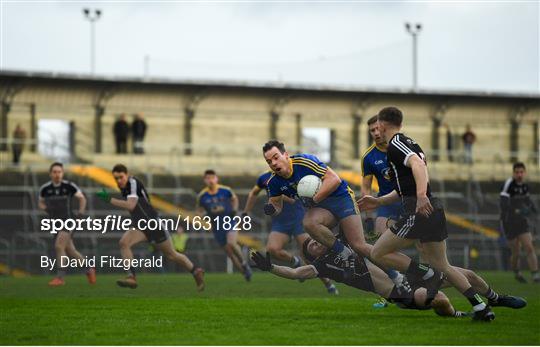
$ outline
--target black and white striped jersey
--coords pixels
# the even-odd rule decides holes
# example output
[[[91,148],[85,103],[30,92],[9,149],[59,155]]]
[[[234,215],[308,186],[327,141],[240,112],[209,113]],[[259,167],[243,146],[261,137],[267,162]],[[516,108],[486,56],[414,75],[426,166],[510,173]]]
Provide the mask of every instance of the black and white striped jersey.
[[[536,212],[536,208],[530,198],[529,187],[526,183],[518,183],[514,178],[510,178],[505,181],[500,194],[501,212],[501,219],[506,220],[509,218],[527,218],[524,216],[528,215],[529,211]]]
[[[411,156],[416,154],[427,164],[425,156],[421,147],[412,139],[401,133],[396,133],[388,143],[387,152],[387,156],[388,162],[391,168],[390,175],[396,189],[400,196],[405,197],[416,197],[416,185],[412,170],[412,169],[406,166],[407,163]],[[431,198],[431,193],[429,184],[428,182],[427,192],[427,196]]]
[[[41,186],[39,192],[39,197],[43,199],[47,208],[46,211],[51,218],[58,218],[63,219],[72,217],[72,198],[77,192],[81,192],[80,188],[73,182],[67,180],[63,180],[58,184],[54,184],[51,180]]]
[[[130,213],[131,217],[136,220],[144,219],[146,220],[150,219],[154,219],[158,217],[158,213],[152,206],[150,202],[150,198],[144,186],[140,180],[132,176],[130,176],[126,185],[121,191],[122,196],[127,199],[127,198],[134,197],[138,199],[137,203],[134,209]]]

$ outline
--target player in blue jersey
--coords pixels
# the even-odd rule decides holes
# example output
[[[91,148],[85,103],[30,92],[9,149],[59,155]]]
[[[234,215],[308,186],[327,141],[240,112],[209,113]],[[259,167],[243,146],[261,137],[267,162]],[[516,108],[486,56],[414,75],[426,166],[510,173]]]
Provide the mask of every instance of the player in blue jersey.
[[[363,155],[361,163],[362,175],[362,195],[372,195],[372,189],[371,189],[374,177],[377,181],[379,188],[378,196],[383,196],[390,193],[394,190],[394,185],[390,176],[390,167],[387,160],[386,151],[387,145],[380,135],[378,128],[377,116],[375,115],[367,121],[370,135],[374,142],[366,151]],[[379,236],[388,228],[391,221],[397,221],[401,213],[401,203],[398,202],[390,205],[381,206],[376,210],[375,229],[377,235]]]
[[[247,281],[250,281],[252,274],[249,264],[245,261],[240,248],[237,243],[237,233],[233,228],[235,224],[232,219],[237,213],[239,202],[237,196],[229,187],[218,184],[218,176],[214,170],[206,170],[204,174],[204,181],[206,186],[199,194],[197,198],[197,211],[200,215],[205,214],[211,218],[213,235],[218,244],[222,247],[235,266],[244,276]]]
[[[265,205],[265,214],[273,216],[279,215],[283,209],[284,200],[298,197],[296,189],[299,180],[308,175],[314,175],[322,179],[322,183],[317,193],[310,199],[302,198],[303,203],[308,209],[304,217],[303,224],[307,232],[315,239],[338,255],[340,259],[346,263],[346,267],[351,275],[354,271],[354,252],[333,235],[331,229],[338,226],[349,244],[357,254],[368,257],[373,246],[365,241],[360,214],[352,191],[346,182],[342,180],[333,170],[313,155],[301,154],[289,156],[285,149],[284,144],[276,140],[272,140],[263,145],[263,155],[270,168],[274,173],[268,181],[269,203]],[[405,271],[414,271],[419,265],[403,254],[399,253],[391,253],[384,256],[388,263],[395,264],[398,270]]]
[[[388,164],[386,153],[387,144],[380,135],[378,128],[377,114],[369,119],[367,123],[370,135],[374,143],[364,152],[361,162],[362,183],[361,188],[363,196],[372,195],[372,191],[373,177],[377,181],[379,189],[378,196],[383,196],[390,193],[394,190],[394,185],[389,174],[391,169]],[[397,202],[393,204],[379,207],[376,211],[376,217],[374,225],[377,237],[381,235],[389,226],[399,219],[401,212],[401,203]],[[379,301],[373,305],[376,308],[382,308],[387,306],[386,300],[381,297]],[[390,270],[388,274],[390,277],[395,276],[399,276],[398,272]]]
[[[294,268],[298,267],[302,265],[302,261],[300,257],[292,254],[285,250],[284,246],[294,238],[301,253],[301,246],[308,237],[307,233],[303,229],[304,208],[301,201],[291,199],[283,205],[282,213],[272,218],[271,228],[266,245],[266,250],[275,258],[288,263]],[[248,215],[252,209],[259,194],[263,190],[267,193],[267,183],[272,175],[271,170],[260,175],[257,180],[256,184],[249,193],[243,213],[243,216]],[[321,278],[327,290],[331,294],[338,295],[338,291],[334,284],[329,280],[325,278]]]

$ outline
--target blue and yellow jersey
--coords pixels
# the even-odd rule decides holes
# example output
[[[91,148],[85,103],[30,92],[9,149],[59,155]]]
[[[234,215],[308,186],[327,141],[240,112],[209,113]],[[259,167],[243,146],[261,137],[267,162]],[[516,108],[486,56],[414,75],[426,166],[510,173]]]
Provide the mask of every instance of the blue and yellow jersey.
[[[378,148],[375,143],[370,146],[362,156],[361,164],[362,176],[364,177],[372,175],[377,179],[379,190],[378,196],[386,195],[394,190],[394,185],[392,182],[390,174],[391,170],[387,160],[386,152]]]
[[[204,188],[198,195],[197,200],[197,207],[202,207],[206,211],[207,215],[211,217],[220,216],[232,216],[233,212],[232,199],[235,195],[231,188],[223,185],[218,185],[217,193],[211,194],[208,188]]]
[[[308,154],[298,154],[290,157],[291,175],[287,178],[274,174],[269,179],[267,184],[269,196],[273,197],[281,195],[285,195],[294,198],[298,195],[296,189],[299,181],[304,177],[308,175],[314,175],[322,179],[326,173],[328,168],[326,164],[320,161],[316,156]],[[349,194],[347,181],[342,180],[341,184],[338,187],[329,197],[336,197]]]
[[[294,204],[287,203],[283,203],[283,207],[282,211],[279,215],[272,217],[272,221],[285,222],[290,222],[296,220],[302,220],[305,212],[302,204],[300,200],[295,200]],[[257,180],[256,186],[261,189],[266,191],[268,196],[268,180],[272,177],[273,173],[270,171],[268,171],[259,176]]]

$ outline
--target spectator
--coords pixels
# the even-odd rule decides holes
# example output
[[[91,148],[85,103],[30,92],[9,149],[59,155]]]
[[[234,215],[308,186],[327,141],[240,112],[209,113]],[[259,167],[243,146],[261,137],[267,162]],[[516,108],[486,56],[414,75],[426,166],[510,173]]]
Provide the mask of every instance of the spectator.
[[[20,162],[21,155],[24,148],[24,144],[26,139],[26,131],[19,125],[21,124],[17,124],[15,129],[13,133],[13,142],[12,146],[13,154],[13,164],[18,165]]]
[[[472,147],[474,143],[476,140],[476,136],[474,132],[472,132],[470,124],[467,124],[465,133],[462,135],[463,145],[464,143],[465,157],[465,163],[472,165],[473,161],[472,152]]]
[[[147,127],[146,123],[140,114],[135,114],[135,119],[132,124],[133,147],[133,153],[140,154],[144,154],[143,142]]]
[[[116,121],[113,126],[113,130],[115,138],[116,148],[116,154],[123,154],[127,153],[127,140],[129,132],[129,126],[127,122],[124,114],[122,114]]]
[[[444,126],[446,129],[446,135],[447,155],[449,162],[453,162],[453,152],[454,150],[453,135],[449,126],[448,123],[445,123]]]

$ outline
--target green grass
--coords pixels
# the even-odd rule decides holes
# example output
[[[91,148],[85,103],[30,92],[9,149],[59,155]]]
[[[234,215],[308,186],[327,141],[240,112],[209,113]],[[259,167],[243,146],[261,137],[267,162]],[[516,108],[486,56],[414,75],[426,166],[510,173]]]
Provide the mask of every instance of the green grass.
[[[134,290],[115,287],[115,279],[119,276],[101,275],[96,286],[89,286],[82,276],[68,276],[65,287],[49,288],[46,283],[50,278],[41,276],[19,279],[0,277],[0,345],[186,345],[382,345],[440,345],[540,345],[540,285],[515,283],[510,273],[484,273],[485,278],[499,291],[522,296],[528,300],[528,306],[521,310],[495,308],[496,320],[491,323],[474,323],[467,319],[440,318],[430,311],[401,310],[394,306],[383,309],[371,308],[376,296],[340,285],[340,297],[330,297],[317,279],[303,283],[282,279],[267,274],[255,273],[252,283],[245,283],[239,275],[207,274],[207,291],[197,294],[191,277],[187,275],[139,275],[139,289]],[[468,310],[469,305],[455,290],[446,290],[458,309]]]

